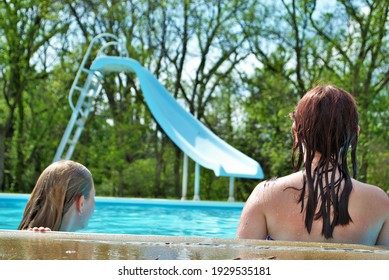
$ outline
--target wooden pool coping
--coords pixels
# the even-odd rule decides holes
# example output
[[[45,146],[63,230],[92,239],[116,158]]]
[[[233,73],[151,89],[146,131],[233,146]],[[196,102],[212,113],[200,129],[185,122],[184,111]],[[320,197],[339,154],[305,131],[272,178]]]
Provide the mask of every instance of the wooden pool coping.
[[[155,236],[132,235],[126,234],[100,234],[55,232],[41,233],[11,230],[0,230],[0,260],[7,260],[133,260],[237,260],[241,259],[251,260],[256,259],[279,260],[389,260],[389,247],[370,246],[351,244],[274,241],[187,237]]]

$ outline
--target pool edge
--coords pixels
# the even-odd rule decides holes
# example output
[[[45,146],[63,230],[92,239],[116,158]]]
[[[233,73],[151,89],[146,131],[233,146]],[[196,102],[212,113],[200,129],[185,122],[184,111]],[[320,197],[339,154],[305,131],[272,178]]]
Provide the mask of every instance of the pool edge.
[[[196,260],[251,260],[255,259],[270,260],[389,260],[389,248],[384,247],[349,244],[322,243],[308,242],[267,241],[263,240],[244,240],[221,238],[154,236],[119,234],[100,234],[59,232],[41,233],[11,230],[0,230],[0,260],[37,260],[41,259],[52,260],[96,260]]]

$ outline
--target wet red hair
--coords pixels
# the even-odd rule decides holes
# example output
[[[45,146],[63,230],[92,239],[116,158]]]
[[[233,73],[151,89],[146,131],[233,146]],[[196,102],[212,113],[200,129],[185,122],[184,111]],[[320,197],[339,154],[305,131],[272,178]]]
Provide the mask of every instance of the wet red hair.
[[[324,86],[317,86],[305,94],[298,104],[291,116],[294,121],[292,132],[295,140],[293,150],[292,163],[296,171],[303,169],[304,179],[299,200],[301,204],[301,212],[305,211],[305,225],[309,233],[314,220],[323,219],[322,235],[326,238],[332,238],[335,226],[340,225],[348,225],[352,220],[348,211],[349,196],[352,189],[352,183],[347,161],[347,155],[350,148],[353,173],[352,177],[356,177],[356,149],[358,138],[358,115],[356,103],[351,94],[335,86],[328,85]],[[319,160],[312,171],[313,158],[320,154]]]

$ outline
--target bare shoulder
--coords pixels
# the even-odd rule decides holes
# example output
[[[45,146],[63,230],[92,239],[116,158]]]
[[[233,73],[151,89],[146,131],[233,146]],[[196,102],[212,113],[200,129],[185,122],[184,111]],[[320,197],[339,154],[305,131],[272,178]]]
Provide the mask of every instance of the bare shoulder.
[[[261,183],[260,185],[262,185],[266,191],[271,192],[282,192],[286,190],[287,189],[297,189],[301,188],[303,180],[303,176],[301,172],[297,172],[283,177],[278,177]]]
[[[269,202],[276,191],[277,187],[276,179],[271,179],[269,180],[263,181],[261,182],[254,188],[246,202],[246,206],[263,207]]]
[[[368,202],[371,203],[374,201],[375,207],[379,206],[384,208],[388,210],[388,216],[389,214],[389,197],[387,193],[382,189],[377,186],[365,183],[360,182],[356,180],[353,180],[353,187],[355,191],[356,195],[356,197]]]
[[[353,190],[352,195],[350,198],[354,197],[355,204],[353,204],[358,206],[352,209],[357,213],[360,211],[364,211],[363,214],[369,218],[369,221],[373,221],[377,227],[378,224],[379,232],[376,241],[376,245],[382,245],[389,246],[389,198],[387,193],[382,189],[378,187],[373,185],[367,184],[354,180],[353,183]]]
[[[368,194],[383,198],[384,199],[389,199],[389,197],[387,193],[381,188],[377,186],[361,182],[353,179],[352,184],[353,182],[353,187],[358,191],[365,194]]]
[[[297,190],[301,187],[303,178],[301,172],[297,172],[283,177],[280,177],[267,180],[260,183],[256,186],[251,195],[251,200],[252,199],[263,204],[271,202],[271,201],[280,199],[280,197],[288,194],[289,193],[284,191],[289,189],[293,191]]]

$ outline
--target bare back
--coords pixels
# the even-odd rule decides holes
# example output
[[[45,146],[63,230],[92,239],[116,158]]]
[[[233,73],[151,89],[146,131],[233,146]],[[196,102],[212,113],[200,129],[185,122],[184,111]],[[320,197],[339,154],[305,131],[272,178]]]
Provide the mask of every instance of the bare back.
[[[272,181],[263,182],[257,186],[247,201],[242,213],[237,233],[237,238],[264,239],[268,236],[276,240],[302,241],[309,242],[326,242],[349,243],[372,245],[384,245],[389,246],[389,199],[386,193],[380,188],[353,180],[353,189],[350,195],[349,202],[349,211],[352,221],[347,226],[336,226],[333,233],[333,238],[329,239],[325,239],[322,235],[322,223],[321,219],[313,221],[311,233],[308,233],[304,223],[304,212],[301,211],[301,205],[298,201],[303,178],[302,172],[298,172]]]

